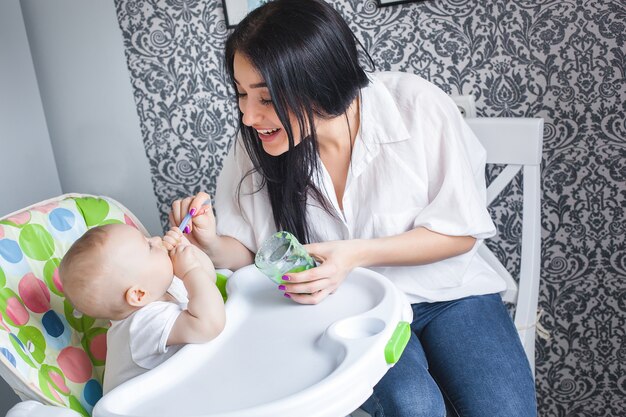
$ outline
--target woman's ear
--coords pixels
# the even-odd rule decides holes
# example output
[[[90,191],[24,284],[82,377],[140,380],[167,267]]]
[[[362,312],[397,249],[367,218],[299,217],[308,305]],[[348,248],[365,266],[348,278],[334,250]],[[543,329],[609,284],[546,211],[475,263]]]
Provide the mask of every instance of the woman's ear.
[[[142,307],[148,303],[148,291],[136,285],[134,285],[126,291],[125,296],[126,302],[130,305],[134,307]]]

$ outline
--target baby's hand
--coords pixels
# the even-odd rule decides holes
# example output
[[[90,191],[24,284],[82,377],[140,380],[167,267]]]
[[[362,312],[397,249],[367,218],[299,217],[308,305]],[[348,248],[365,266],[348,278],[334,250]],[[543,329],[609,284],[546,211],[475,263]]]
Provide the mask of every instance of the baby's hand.
[[[182,233],[178,227],[172,227],[166,234],[162,239],[164,247],[169,251],[171,251],[181,243],[189,244],[189,242],[185,236]]]
[[[216,278],[215,269],[214,265],[210,258],[206,253],[196,246],[192,244],[193,251],[196,256],[206,272],[214,279]],[[183,235],[183,239],[187,240],[186,239]]]
[[[170,253],[170,257],[174,265],[174,273],[182,279],[187,271],[185,272],[177,272],[176,266],[178,257],[180,256],[182,261],[183,258],[181,254],[187,252],[184,258],[188,258],[193,257],[199,264],[205,272],[212,276],[215,276],[214,269],[214,265],[206,253],[196,246],[191,244],[185,235],[184,236],[178,227],[172,227],[163,238],[163,244]],[[182,265],[186,265],[188,261],[183,261]],[[181,248],[179,252],[178,248]]]
[[[203,264],[196,253],[197,248],[190,244],[180,243],[170,253],[173,265],[174,274],[181,279],[184,280],[187,274],[196,269],[205,269]]]

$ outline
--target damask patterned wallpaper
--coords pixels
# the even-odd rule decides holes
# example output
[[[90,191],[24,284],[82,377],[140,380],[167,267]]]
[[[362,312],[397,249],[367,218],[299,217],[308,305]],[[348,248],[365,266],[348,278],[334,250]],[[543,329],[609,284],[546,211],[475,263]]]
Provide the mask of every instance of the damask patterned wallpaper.
[[[379,8],[374,0],[331,0],[348,22],[373,58],[378,70],[399,70],[420,74],[451,94],[474,94],[479,116],[543,117],[546,121],[543,166],[541,324],[550,334],[549,339],[537,338],[537,386],[540,416],[626,416],[626,101],[626,3],[622,0],[501,0],[474,2],[459,0],[432,0]],[[154,189],[164,225],[171,200],[203,190],[214,191],[216,175],[235,132],[235,105],[223,68],[222,49],[227,33],[221,1],[177,0],[115,0],[145,145],[151,166]],[[518,261],[521,205],[514,186],[492,211],[500,228],[499,252],[514,268]]]

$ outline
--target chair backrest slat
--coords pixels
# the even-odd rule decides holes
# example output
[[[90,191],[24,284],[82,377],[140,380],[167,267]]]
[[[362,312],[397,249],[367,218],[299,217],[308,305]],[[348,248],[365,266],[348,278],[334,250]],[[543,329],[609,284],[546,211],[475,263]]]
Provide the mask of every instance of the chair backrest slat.
[[[495,199],[514,178],[523,167],[520,165],[507,165],[503,171],[490,183],[487,189],[487,205],[491,204]]]
[[[465,120],[487,150],[487,163],[497,164],[537,165],[541,164],[543,136],[543,119],[535,118],[474,118]]]
[[[492,182],[487,190],[487,203],[490,204],[516,176],[521,168],[523,172],[522,242],[519,279],[517,284],[510,273],[490,250],[483,244],[479,249],[479,254],[507,283],[507,289],[502,298],[516,304],[515,323],[533,372],[534,372],[534,355],[540,270],[540,239],[541,235],[540,214],[540,165],[542,157],[543,131],[543,119],[537,118],[471,118],[465,120],[487,151],[487,163],[508,165]]]

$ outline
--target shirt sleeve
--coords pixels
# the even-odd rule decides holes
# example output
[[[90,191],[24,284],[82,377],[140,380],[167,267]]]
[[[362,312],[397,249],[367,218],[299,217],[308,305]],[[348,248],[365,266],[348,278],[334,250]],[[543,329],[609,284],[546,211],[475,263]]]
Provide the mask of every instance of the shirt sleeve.
[[[167,340],[177,318],[182,311],[181,305],[170,302],[155,301],[143,307],[135,313],[130,326],[130,344],[132,359],[137,365],[146,369],[152,369],[174,354],[181,346],[167,346]]]
[[[429,203],[418,215],[414,223],[415,227],[422,226],[436,232],[453,236],[472,236],[478,239],[484,239],[495,235],[495,227],[486,206],[485,166],[486,152],[472,131],[463,119],[453,101],[444,92],[439,92],[432,102],[428,103],[429,109],[422,125],[423,148],[428,176],[428,197]]]
[[[218,178],[217,183],[215,201],[215,205],[217,228],[217,233],[222,236],[229,236],[236,239],[255,254],[257,247],[254,230],[248,218],[246,218],[246,206],[251,198],[250,190],[247,190],[247,185],[253,180],[249,175],[242,184],[241,181],[247,171],[243,169],[240,153],[243,153],[242,147],[235,144],[231,149],[224,161],[222,170]],[[238,197],[241,183],[241,198]]]

